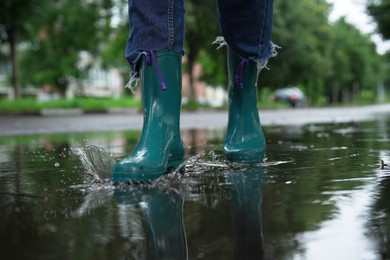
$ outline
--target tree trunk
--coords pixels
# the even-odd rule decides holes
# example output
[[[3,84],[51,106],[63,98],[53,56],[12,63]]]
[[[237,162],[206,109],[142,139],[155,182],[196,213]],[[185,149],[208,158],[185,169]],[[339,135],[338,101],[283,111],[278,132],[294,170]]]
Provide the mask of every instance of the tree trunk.
[[[348,103],[352,102],[351,92],[349,88],[345,88],[341,90],[341,102],[344,103]]]
[[[188,58],[188,64],[189,82],[189,86],[190,90],[189,97],[189,101],[196,101],[196,93],[194,83],[194,77],[193,73],[194,65],[195,62],[194,55],[191,55],[191,53],[189,53]]]
[[[19,76],[18,62],[17,55],[17,39],[18,33],[16,29],[10,29],[7,33],[9,45],[10,45],[11,61],[12,68],[11,75],[11,83],[14,90],[14,98],[16,99],[20,98],[21,94],[21,92]]]
[[[333,104],[339,102],[339,88],[338,83],[334,83],[332,87],[331,98],[331,104]]]
[[[61,97],[65,97],[66,96],[67,86],[68,88],[68,83],[67,79],[63,76],[58,76],[60,77],[56,77],[56,84],[57,90],[61,96]]]
[[[355,81],[353,84],[352,93],[352,101],[355,101],[359,99],[360,97],[360,86],[359,82]]]

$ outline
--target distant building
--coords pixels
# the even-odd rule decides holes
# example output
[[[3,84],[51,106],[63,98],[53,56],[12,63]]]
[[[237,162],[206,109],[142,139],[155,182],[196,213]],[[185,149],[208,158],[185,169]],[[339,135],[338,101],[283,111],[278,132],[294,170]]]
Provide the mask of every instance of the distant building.
[[[100,59],[94,57],[87,52],[80,52],[80,59],[77,66],[80,70],[86,69],[88,66],[87,74],[86,78],[81,80],[73,80],[69,86],[66,95],[66,97],[70,99],[77,95],[92,97],[113,97],[117,98],[121,96],[124,88],[123,78],[119,70],[116,68],[103,69]]]
[[[94,64],[88,71],[86,79],[75,81],[77,80],[72,81],[67,90],[66,94],[66,98],[71,99],[76,95],[80,95],[90,97],[112,97],[117,98],[121,96],[124,89],[124,85],[123,78],[119,70],[115,68],[111,68],[106,70],[102,68],[97,64]]]

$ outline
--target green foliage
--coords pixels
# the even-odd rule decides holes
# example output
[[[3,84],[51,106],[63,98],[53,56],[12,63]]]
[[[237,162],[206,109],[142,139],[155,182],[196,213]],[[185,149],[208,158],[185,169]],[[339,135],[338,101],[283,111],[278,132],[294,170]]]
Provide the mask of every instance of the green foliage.
[[[204,79],[211,85],[217,85],[226,82],[224,75],[226,70],[226,59],[224,55],[221,55],[221,52],[216,51],[216,46],[211,44],[220,33],[217,17],[216,5],[216,1],[202,0],[186,0],[186,26],[185,47],[187,55],[187,63],[185,69],[189,73],[190,79],[191,96],[190,99],[194,100],[195,97],[194,86],[192,86],[192,72],[195,61],[199,63],[203,66]]]
[[[11,101],[4,100],[0,102],[0,113],[5,114],[15,114],[19,113],[34,114],[39,114],[41,110],[46,109],[55,109],[60,108],[64,109],[69,108],[78,108],[86,112],[90,112],[97,111],[101,112],[111,108],[140,108],[140,100],[125,97],[120,99],[106,98],[102,98],[98,99],[94,98],[76,98],[72,100],[68,100],[62,99],[53,101],[43,102],[39,102],[34,99],[23,99]]]
[[[373,89],[384,76],[384,62],[382,58],[376,51],[375,46],[367,35],[362,34],[358,29],[347,23],[343,18],[331,25],[328,20],[328,15],[330,7],[325,0],[303,0],[298,2],[284,1],[276,1],[274,6],[273,41],[282,47],[277,58],[270,60],[270,71],[262,72],[260,84],[274,88],[296,85],[300,85],[308,97],[311,104],[318,104],[323,102],[323,97],[327,97],[328,102],[346,101],[351,102],[359,98],[360,90],[368,88]]]
[[[375,45],[373,44],[368,35],[364,35],[357,29],[353,26],[347,23],[343,17],[333,25],[332,36],[333,63],[332,74],[327,80],[327,87],[326,91],[328,96],[334,95],[336,91],[349,91],[351,96],[349,100],[345,97],[340,101],[355,101],[355,100],[361,89],[374,89],[377,85],[380,79],[383,79],[385,75],[385,63],[382,57],[377,54]],[[334,96],[332,101],[336,101]]]
[[[41,15],[35,17],[34,21],[26,26],[30,37],[26,43],[28,47],[23,56],[21,62],[23,82],[37,86],[41,86],[47,84],[57,88],[61,93],[64,93],[71,78],[80,78],[83,72],[87,67],[83,67],[78,64],[80,52],[85,51],[92,54],[97,54],[101,42],[103,38],[102,31],[106,30],[105,16],[100,15],[101,6],[102,2],[98,1],[61,0],[63,1],[46,1],[41,5],[36,7]]]
[[[18,50],[17,46],[21,37],[23,37],[25,33],[25,26],[30,23],[32,19],[37,13],[36,12],[35,5],[39,5],[41,2],[41,0],[31,1],[33,0],[4,0],[0,2],[0,44],[8,44],[10,53],[9,57],[11,65],[11,73],[10,77],[12,86],[14,90],[15,97],[17,98],[21,95],[20,86],[19,73],[18,54]]]
[[[2,0],[0,3],[0,43],[7,43],[13,40],[12,38],[14,33],[20,34],[23,30],[26,22],[33,18],[34,12],[32,12],[35,3],[40,1],[24,0]]]
[[[101,54],[103,59],[103,66],[108,67],[113,66],[121,69],[122,72],[128,74],[129,67],[126,61],[125,56],[125,47],[129,32],[129,27],[127,9],[127,0],[117,0],[115,2],[116,18],[117,24],[111,27],[109,32],[106,34],[109,36],[104,38]]]
[[[288,85],[292,85],[307,84],[316,79],[324,77],[329,74],[329,70],[331,62],[329,58],[330,56],[329,38],[331,29],[327,19],[328,5],[325,1],[302,0],[304,1],[276,1],[274,6],[273,41],[282,47],[279,51],[279,56],[271,61],[269,66],[271,70],[263,75],[262,84],[276,88]]]
[[[88,69],[88,63],[81,66],[79,60],[81,52],[87,52],[97,59],[102,59],[104,67],[118,67],[126,79],[129,68],[124,57],[125,46],[129,31],[126,0],[68,0],[50,1],[38,0],[34,1],[4,0],[0,2],[0,43],[9,42],[10,28],[16,32],[16,43],[23,52],[21,59],[21,74],[24,85],[33,85],[38,87],[47,84],[64,92],[70,80],[83,78]],[[373,91],[378,83],[385,80],[388,73],[384,57],[378,55],[369,37],[342,19],[331,25],[328,20],[330,5],[324,0],[302,0],[300,1],[274,1],[273,42],[281,46],[278,57],[271,59],[268,66],[271,70],[265,70],[261,73],[259,83],[260,87],[268,86],[271,91],[280,87],[299,85],[305,91],[311,104],[323,103],[326,97],[329,102],[344,101],[357,101],[360,91],[367,90]],[[216,46],[211,44],[220,33],[217,17],[216,1],[200,0],[186,0],[186,28],[185,47],[187,58],[183,71],[191,74],[194,63],[201,63],[203,70],[202,80],[213,86],[227,84],[226,67],[226,53],[224,49],[216,50]],[[388,32],[389,0],[370,1],[368,9],[378,23],[378,28],[385,37]]]
[[[381,33],[384,38],[386,39],[390,39],[390,0],[376,0],[378,1],[370,0],[368,6],[368,10],[371,16],[373,17],[377,24],[379,33]]]

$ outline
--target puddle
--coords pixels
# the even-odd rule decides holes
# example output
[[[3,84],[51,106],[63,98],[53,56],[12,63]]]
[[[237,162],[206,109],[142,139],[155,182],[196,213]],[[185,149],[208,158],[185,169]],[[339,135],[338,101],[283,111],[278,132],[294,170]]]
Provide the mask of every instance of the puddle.
[[[182,132],[187,149],[184,174],[176,172],[163,176],[151,184],[114,186],[109,181],[111,166],[115,161],[128,154],[135,145],[139,135],[138,131],[26,136],[0,138],[0,227],[3,259],[58,258],[115,259],[246,259],[388,259],[390,251],[389,235],[390,193],[390,154],[388,143],[390,132],[390,120],[383,118],[378,121],[336,124],[315,124],[300,126],[275,126],[265,128],[268,149],[266,162],[254,165],[231,164],[225,161],[222,151],[224,129],[195,129]]]

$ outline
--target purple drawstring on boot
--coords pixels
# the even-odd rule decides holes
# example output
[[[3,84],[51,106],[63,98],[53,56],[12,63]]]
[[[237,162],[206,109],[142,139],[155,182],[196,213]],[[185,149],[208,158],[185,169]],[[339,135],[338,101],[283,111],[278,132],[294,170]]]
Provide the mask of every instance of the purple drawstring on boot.
[[[167,87],[166,86],[161,70],[158,64],[157,60],[153,51],[151,50],[146,52],[146,63],[147,65],[151,65],[153,63],[155,68],[157,72],[157,74],[160,80],[160,86],[161,90],[166,90]]]
[[[250,59],[243,59],[239,64],[235,78],[235,82],[238,84],[238,88],[243,89],[244,86],[243,81],[243,74],[245,66],[248,64],[249,60]]]

